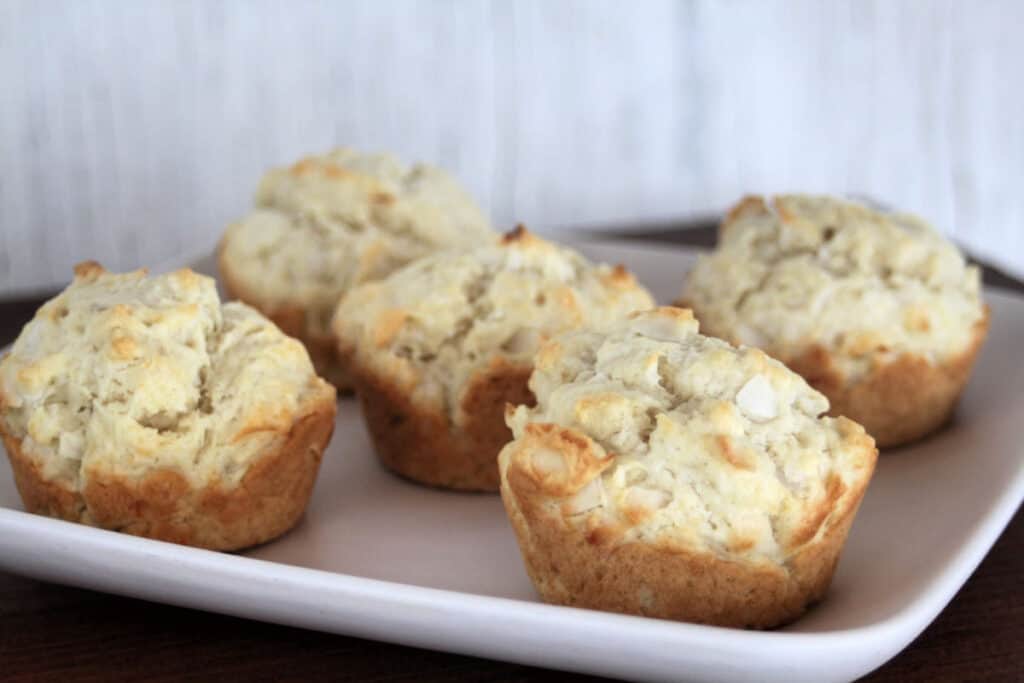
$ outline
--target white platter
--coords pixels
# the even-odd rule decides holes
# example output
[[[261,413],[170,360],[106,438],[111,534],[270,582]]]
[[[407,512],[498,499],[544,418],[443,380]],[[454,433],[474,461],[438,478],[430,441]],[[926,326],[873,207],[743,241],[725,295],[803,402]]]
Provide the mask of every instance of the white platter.
[[[267,621],[521,663],[641,680],[816,682],[853,679],[877,667],[906,646],[950,600],[997,538],[1024,496],[1024,470],[1019,426],[1024,425],[1024,368],[1017,349],[1024,336],[1024,299],[991,289],[986,295],[993,312],[992,331],[953,425],[917,446],[884,454],[861,509],[828,598],[791,627],[775,632],[754,632],[684,624],[540,604],[529,582],[497,496],[448,493],[416,486],[389,475],[376,465],[354,401],[342,400],[335,434],[304,522],[284,538],[241,555],[218,554],[70,524],[23,513],[8,467],[0,465],[0,569],[61,583]],[[645,248],[604,243],[580,247],[595,258],[626,263],[664,303],[672,299],[693,254],[672,248]]]

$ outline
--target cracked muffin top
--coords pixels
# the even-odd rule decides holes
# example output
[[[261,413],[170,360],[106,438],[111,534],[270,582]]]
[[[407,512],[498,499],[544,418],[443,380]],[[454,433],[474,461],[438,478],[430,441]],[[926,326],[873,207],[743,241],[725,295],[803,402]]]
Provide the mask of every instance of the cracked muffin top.
[[[821,417],[829,402],[796,374],[758,349],[740,348],[698,333],[698,325],[689,310],[666,307],[636,313],[603,330],[582,329],[551,338],[538,352],[530,385],[537,401],[536,407],[518,406],[506,416],[515,437],[498,460],[507,477],[516,476],[554,513],[584,527],[593,541],[637,541],[725,557],[780,562],[851,515],[871,475],[877,453],[872,440],[859,425],[845,418]]]
[[[286,336],[258,312],[241,303],[220,304],[213,280],[186,269],[149,278],[144,270],[121,274],[108,273],[98,264],[89,261],[76,267],[74,281],[60,294],[42,306],[0,363],[0,416],[8,433],[21,441],[21,450],[39,464],[43,477],[77,488],[92,467],[135,479],[160,468],[177,471],[194,483],[217,482],[228,485],[240,481],[251,461],[290,429],[294,419],[312,404],[333,397],[333,389],[316,376],[302,343]]]
[[[913,353],[936,363],[961,353],[972,343],[974,326],[984,315],[978,268],[968,265],[957,248],[921,220],[911,215],[879,212],[860,204],[822,196],[786,195],[769,200],[749,196],[732,209],[721,226],[717,250],[700,258],[685,286],[681,301],[693,308],[705,332],[739,344],[757,346],[782,359],[793,359],[814,345],[826,349],[847,378],[856,378],[904,353]]]
[[[459,184],[443,170],[422,164],[405,166],[388,154],[363,154],[346,148],[325,155],[306,158],[287,168],[275,169],[265,175],[257,192],[253,212],[227,229],[221,244],[221,265],[234,290],[244,300],[271,314],[281,309],[296,308],[306,311],[305,324],[310,333],[324,334],[340,294],[355,285],[382,277],[404,264],[440,248],[488,243],[495,235],[486,218]]]
[[[364,284],[345,295],[339,304],[333,326],[343,355],[351,357],[353,365],[391,379],[396,385],[406,387],[415,401],[452,412],[470,377],[499,362],[528,368],[540,343],[552,334],[586,325],[600,325],[638,309],[652,307],[653,299],[622,266],[594,265],[577,253],[536,237],[521,226],[490,245],[465,252],[443,252],[421,259],[381,281]]]

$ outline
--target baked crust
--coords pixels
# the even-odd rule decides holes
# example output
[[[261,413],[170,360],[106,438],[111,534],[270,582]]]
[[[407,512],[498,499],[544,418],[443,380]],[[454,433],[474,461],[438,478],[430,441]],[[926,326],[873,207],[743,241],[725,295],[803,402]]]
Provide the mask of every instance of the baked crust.
[[[66,484],[44,478],[37,462],[23,451],[22,440],[8,432],[0,420],[0,431],[19,491],[27,511],[135,535],[214,550],[236,550],[269,541],[291,529],[298,522],[308,503],[323,454],[334,429],[336,408],[335,393],[327,383],[317,379],[317,385],[298,412],[286,435],[254,460],[238,484],[228,487],[215,480],[201,487],[192,486],[179,471],[167,469],[153,471],[140,479],[131,479],[97,468],[83,473],[84,488],[79,492]]]
[[[363,413],[378,458],[386,467],[402,476],[424,484],[460,490],[495,492],[500,487],[496,459],[502,447],[512,439],[512,433],[505,423],[504,415],[506,403],[534,405],[534,398],[528,387],[531,366],[513,364],[497,356],[484,368],[475,373],[467,383],[458,406],[457,425],[451,423],[444,413],[413,403],[405,387],[367,367],[354,366],[352,375]]]
[[[306,321],[307,311],[298,305],[288,305],[273,307],[268,307],[244,287],[232,271],[229,262],[224,256],[223,242],[217,249],[217,260],[220,279],[228,299],[237,299],[257,309],[278,326],[285,334],[301,341],[306,348],[317,374],[332,383],[338,391],[346,394],[352,392],[352,381],[343,359],[338,354],[336,337],[330,331],[318,335]]]
[[[940,364],[936,364],[918,355],[904,354],[892,361],[876,366],[865,376],[852,383],[847,382],[837,367],[829,351],[818,345],[812,346],[796,358],[781,360],[807,380],[810,385],[827,396],[830,403],[829,415],[843,415],[861,424],[875,439],[879,447],[893,447],[910,443],[926,436],[940,428],[948,421],[969,378],[975,361],[987,335],[990,322],[990,309],[985,306],[983,315],[974,326],[971,342],[964,351]]]
[[[809,517],[815,526],[806,537],[810,539],[779,565],[766,560],[747,562],[658,541],[641,540],[627,537],[628,527],[594,514],[575,519],[567,515],[563,496],[581,486],[600,469],[601,454],[594,453],[591,440],[582,433],[550,424],[533,424],[524,437],[505,448],[501,455],[501,492],[506,511],[518,539],[528,574],[544,600],[551,603],[729,627],[772,628],[796,619],[826,594],[843,546],[876,462],[871,455],[869,470],[852,489],[838,489],[824,502],[832,507]],[[563,455],[566,465],[553,480],[538,476],[530,454],[553,449]],[[872,440],[860,431],[851,429],[850,434],[861,434],[857,446],[874,452]]]

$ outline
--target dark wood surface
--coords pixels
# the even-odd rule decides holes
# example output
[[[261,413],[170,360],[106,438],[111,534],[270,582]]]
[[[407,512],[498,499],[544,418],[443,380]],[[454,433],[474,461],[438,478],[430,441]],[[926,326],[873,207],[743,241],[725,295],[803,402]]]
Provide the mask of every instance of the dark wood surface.
[[[598,679],[277,626],[59,586],[0,572],[0,681],[74,680],[78,681],[212,679],[243,680],[444,681],[581,681]],[[1024,514],[1019,510],[991,552],[942,614],[905,651],[865,679],[869,681],[1024,681],[1024,526]],[[0,346],[10,342],[40,301],[0,303]],[[714,240],[711,229],[653,231],[639,237],[658,241],[704,245]],[[986,268],[986,283],[1024,291],[1024,285]]]

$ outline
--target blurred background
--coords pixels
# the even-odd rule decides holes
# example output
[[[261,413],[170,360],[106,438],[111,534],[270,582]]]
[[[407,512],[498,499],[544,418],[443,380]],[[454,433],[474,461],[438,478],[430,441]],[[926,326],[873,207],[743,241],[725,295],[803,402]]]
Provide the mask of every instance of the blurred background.
[[[187,257],[212,246],[227,223],[245,212],[264,169],[342,144],[440,164],[456,174],[502,227],[519,220],[554,236],[575,228],[648,229],[647,223],[716,215],[743,193],[797,190],[867,195],[921,214],[974,252],[1019,275],[1024,274],[1024,39],[1024,2],[1004,1],[727,2],[437,1],[356,2],[0,1],[0,297],[66,283],[72,263],[90,257],[120,269]]]

